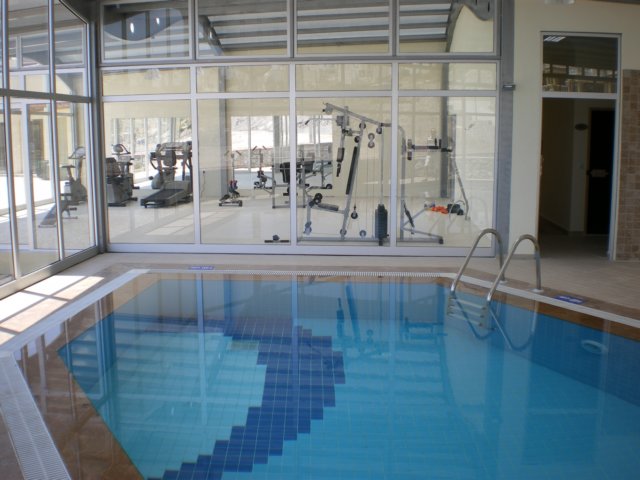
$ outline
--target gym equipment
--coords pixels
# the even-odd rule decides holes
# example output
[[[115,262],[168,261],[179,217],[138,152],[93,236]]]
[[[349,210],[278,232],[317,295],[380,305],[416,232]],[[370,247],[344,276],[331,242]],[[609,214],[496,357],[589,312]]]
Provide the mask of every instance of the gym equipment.
[[[162,207],[172,206],[180,202],[186,203],[192,200],[192,165],[191,161],[192,149],[191,141],[185,142],[170,142],[157,145],[156,150],[150,154],[150,163],[158,172],[158,182],[162,184],[160,190],[142,199],[140,204],[146,208],[149,206]],[[175,175],[179,161],[181,165],[181,180],[175,180]]]
[[[231,159],[231,165],[232,177],[227,183],[227,193],[222,196],[219,200],[219,206],[233,206],[242,207],[243,203],[242,200],[239,200],[240,195],[238,189],[238,183],[235,177],[235,160],[236,154],[242,157],[242,154],[238,151],[225,152]]]
[[[67,179],[64,186],[64,194],[68,196],[73,204],[77,204],[87,200],[87,190],[81,181],[83,162],[85,158],[86,154],[84,147],[77,147],[68,158],[73,162],[72,164],[62,165],[61,168],[67,170]],[[76,169],[76,177],[73,176],[72,169]]]
[[[418,216],[422,215],[427,210],[423,209],[414,215],[412,215],[407,206],[404,200],[402,202],[402,206],[404,217],[401,224],[400,237],[402,239],[404,238],[403,233],[408,232],[412,235],[416,234],[424,235],[427,241],[443,244],[444,240],[442,236],[419,230],[416,229],[415,220]]]
[[[87,200],[87,190],[81,181],[83,161],[86,155],[85,147],[77,147],[68,158],[72,163],[65,165],[61,165],[60,168],[66,170],[67,176],[59,201],[60,207],[62,213],[67,213],[67,218],[78,218],[71,216],[71,211],[78,210],[75,206]],[[54,204],[38,226],[44,228],[57,226],[57,205]],[[76,171],[76,176],[71,172],[74,168]]]
[[[239,200],[240,195],[238,191],[238,184],[237,180],[230,180],[228,184],[228,192],[220,198],[219,202],[219,206],[235,206],[242,207],[243,203],[242,200]]]
[[[257,146],[251,150],[251,153],[257,153],[259,159],[257,175],[258,180],[254,182],[254,189],[262,189],[270,194],[272,202],[272,208],[288,208],[288,201],[283,204],[278,204],[276,201],[276,189],[280,186],[284,185],[278,185],[276,179],[274,162],[271,159],[271,175],[267,175],[264,169],[264,152],[269,150],[267,147],[257,148]],[[288,196],[289,189],[287,187],[287,192],[283,195]],[[279,169],[283,169],[281,165]],[[271,185],[267,185],[269,181]]]
[[[346,203],[344,207],[323,202],[323,194],[317,193],[310,200],[306,202],[307,214],[304,231],[304,235],[310,235],[312,231],[311,213],[314,208],[340,214],[343,218],[339,233],[342,240],[346,239],[348,219],[358,219],[358,213],[355,205],[351,208],[357,175],[360,155],[362,146],[366,138],[368,148],[374,148],[377,134],[380,139],[380,152],[384,153],[384,139],[383,132],[385,127],[391,127],[390,123],[381,122],[353,112],[346,107],[340,107],[326,102],[323,110],[325,114],[339,113],[336,117],[336,123],[340,128],[341,132],[340,145],[337,151],[336,166],[336,177],[340,176],[345,153],[345,140],[347,136],[352,137],[355,143],[352,154],[346,186]],[[380,185],[380,196],[379,203],[374,215],[375,227],[374,235],[381,246],[388,235],[388,213],[383,203],[384,166],[381,160]],[[376,133],[370,132],[365,138],[364,133],[368,123],[376,126]],[[350,126],[351,117],[359,121],[358,130],[353,130]],[[362,230],[359,233],[359,238],[365,241],[367,236],[366,231]]]
[[[453,139],[449,138],[450,146],[442,147],[442,139],[434,138],[432,140],[433,144],[419,145],[414,144],[411,139],[407,139],[407,160],[411,161],[413,157],[413,153],[419,151],[440,151],[445,157],[442,162],[446,167],[441,173],[441,197],[449,197],[449,192],[453,190],[453,183],[457,180],[463,200],[451,202],[461,208],[461,204],[465,206],[464,213],[466,221],[468,218],[469,204],[464,187],[457,165],[455,158],[453,144]],[[459,208],[452,212],[458,214]],[[449,177],[451,170],[453,173],[452,178]]]
[[[107,198],[108,206],[125,206],[128,201],[137,201],[137,197],[133,197],[133,190],[140,188],[134,185],[134,176],[130,169],[132,162],[132,158],[131,154],[123,144],[116,144],[112,147],[115,157],[106,157],[106,170]]]
[[[430,205],[426,204],[417,212],[412,214],[407,205],[405,191],[405,183],[401,182],[401,198],[402,218],[400,232],[400,240],[408,241],[404,235],[406,231],[412,235],[418,234],[425,237],[418,240],[443,244],[444,240],[442,236],[416,229],[416,219],[427,211],[441,212],[450,215],[464,216],[468,221],[469,204],[461,177],[455,159],[453,137],[448,139],[449,145],[443,145],[442,139],[436,137],[434,129],[424,146],[416,144],[410,139],[406,139],[405,130],[400,127],[402,152],[402,170],[401,177],[406,178],[406,161],[413,161],[416,152],[426,152],[427,160],[430,153],[437,153],[441,154],[440,193],[441,198],[448,198],[457,180],[463,200],[452,200],[445,206]],[[449,123],[450,132],[455,132],[455,126],[451,124],[452,118]]]

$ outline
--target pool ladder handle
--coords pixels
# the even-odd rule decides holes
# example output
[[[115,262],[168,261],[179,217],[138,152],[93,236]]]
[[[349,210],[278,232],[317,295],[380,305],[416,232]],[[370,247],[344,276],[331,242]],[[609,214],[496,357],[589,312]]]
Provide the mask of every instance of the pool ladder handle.
[[[534,257],[536,265],[536,286],[532,291],[535,293],[541,293],[543,290],[541,286],[540,248],[537,240],[533,235],[527,234],[522,234],[513,245],[498,275],[494,281],[486,297],[486,303],[490,304],[493,296],[501,280],[504,280],[506,270],[517,249],[517,248],[522,241],[527,240],[531,241],[534,247]]]
[[[471,248],[453,281],[450,288],[451,294],[454,295],[458,284],[461,278],[463,273],[467,267],[470,260],[482,237],[489,234],[494,235],[498,243],[499,263],[501,269],[498,277],[501,281],[505,281],[503,264],[504,266],[503,257],[503,245],[500,233],[496,230],[492,228],[486,228],[481,231],[476,238]]]
[[[506,261],[503,261],[503,246],[500,234],[496,229],[488,228],[481,231],[476,238],[460,269],[451,285],[447,313],[467,321],[473,330],[473,325],[485,328],[491,329],[487,322],[487,313],[490,313],[498,327],[502,332],[502,328],[496,318],[495,313],[491,310],[490,306],[493,295],[497,289],[499,283],[506,282],[505,273],[508,266],[517,248],[522,241],[526,240],[530,240],[534,246],[536,265],[536,288],[533,290],[536,294],[542,292],[541,284],[540,251],[539,244],[537,240],[533,235],[525,234],[520,236],[511,248]],[[496,277],[486,297],[486,301],[481,305],[468,301],[457,298],[456,293],[457,286],[481,238],[489,234],[494,235],[498,243],[499,255],[500,271]]]

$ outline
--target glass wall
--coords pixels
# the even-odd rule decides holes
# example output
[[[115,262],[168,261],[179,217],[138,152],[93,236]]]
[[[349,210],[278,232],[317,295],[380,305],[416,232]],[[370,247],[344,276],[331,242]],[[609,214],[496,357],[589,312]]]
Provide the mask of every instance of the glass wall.
[[[113,102],[104,105],[104,124],[105,152],[109,152],[105,164],[105,175],[108,207],[108,223],[111,241],[126,243],[194,243],[194,215],[192,205],[192,180],[191,115],[189,102],[184,100],[163,101],[147,101]]]
[[[103,5],[103,27],[102,32],[103,54],[105,59],[121,59],[134,60],[158,58],[183,58],[188,56],[190,51],[188,14],[189,6],[189,0],[175,0],[170,2],[148,1],[114,2]]]
[[[56,80],[55,85],[56,93],[62,94],[86,96],[88,92],[87,85],[87,73],[85,68],[86,44],[85,24],[57,0],[54,3],[54,28],[55,76]]]
[[[5,129],[4,121],[1,121],[4,117],[4,111],[0,107],[0,120],[1,125],[0,130],[0,284],[3,284],[13,279],[14,275],[13,262],[13,250],[11,236],[11,218],[9,206],[9,192],[7,162],[5,139]]]
[[[203,243],[237,244],[269,244],[289,242],[290,236],[289,213],[289,185],[287,181],[289,172],[289,99],[269,99],[246,99],[202,100],[198,101],[199,137],[201,224]]]
[[[56,199],[56,190],[51,139],[51,115],[49,103],[33,101],[23,98],[11,98],[11,131],[13,178],[17,216],[18,243],[17,252],[21,273],[27,274],[60,260],[57,225],[59,220]],[[60,211],[63,221],[72,221],[74,216],[70,204],[61,202]]]
[[[64,213],[65,206],[69,205],[74,221],[68,221],[63,218],[63,228],[64,250],[67,256],[95,245],[93,209],[93,204],[89,195],[87,186],[91,184],[87,159],[88,105],[80,103],[66,102],[59,101],[57,105],[57,139],[58,157],[60,165],[60,195],[61,209]]]
[[[3,67],[9,69],[9,90],[1,89],[3,99],[10,108],[2,113],[1,123],[0,164],[0,283],[7,279],[20,279],[96,245],[91,183],[92,176],[91,145],[88,137],[89,101],[87,83],[87,25],[57,0],[36,0],[28,2],[9,0],[7,4],[8,30],[1,40],[9,46],[9,59]],[[0,293],[10,292],[9,287]]]
[[[198,57],[207,58],[226,56],[250,56],[254,57],[278,55],[286,55],[288,50],[288,25],[287,0],[273,0],[260,2],[243,0],[231,2],[223,0],[198,0],[197,5],[197,39]]]
[[[398,202],[398,241],[400,245],[421,244],[437,244],[451,246],[467,246],[480,230],[493,225],[494,170],[496,129],[496,65],[492,63],[424,63],[400,64],[399,71],[401,97],[399,101]],[[469,96],[451,95],[446,92],[451,91],[469,91]],[[405,93],[422,91],[421,96]],[[488,95],[479,97],[477,91]]]
[[[348,3],[336,0],[297,1],[297,24],[296,46],[298,55],[313,54],[389,54],[390,46],[390,4],[388,0],[360,0]]]
[[[42,92],[50,92],[49,78],[50,50],[49,39],[48,8],[49,0],[34,0],[28,3],[17,0],[8,0],[8,19],[9,54],[8,65],[11,71],[21,72],[21,75],[11,75],[9,87],[15,90],[24,90]]]
[[[105,150],[112,153],[107,161],[110,241],[115,249],[135,250],[140,243],[195,244],[198,251],[296,251],[325,251],[327,246],[345,247],[344,253],[383,250],[410,255],[415,248],[467,247],[481,229],[493,226],[497,84],[495,1],[426,3],[413,1],[364,0],[346,5],[336,2],[274,0],[269,2],[201,0],[193,3],[192,31],[182,19],[158,29],[152,26],[158,9],[166,7],[166,2],[110,2],[103,4],[103,71]],[[145,17],[144,35],[136,36],[124,30],[139,32],[134,16]],[[153,195],[170,195],[172,190],[184,199],[155,202]],[[187,1],[177,1],[170,6],[188,17]],[[148,66],[127,66],[129,60],[152,59]],[[165,49],[167,35],[175,40],[175,50]],[[128,188],[113,187],[124,181]]]

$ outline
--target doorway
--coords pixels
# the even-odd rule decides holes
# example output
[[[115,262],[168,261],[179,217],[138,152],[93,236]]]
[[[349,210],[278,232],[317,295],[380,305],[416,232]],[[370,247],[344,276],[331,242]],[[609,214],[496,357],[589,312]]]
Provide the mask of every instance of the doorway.
[[[547,255],[580,256],[607,256],[611,218],[612,181],[615,129],[615,100],[603,100],[559,98],[544,98],[543,103],[543,118],[542,133],[539,226],[539,236]]]
[[[538,234],[546,256],[612,257],[613,240],[610,236],[612,220],[613,179],[616,138],[616,107],[618,98],[619,36],[588,34],[544,33],[542,37],[543,54],[542,77],[543,88],[542,101],[541,170],[539,201],[539,223]]]
[[[615,109],[599,110],[591,110],[591,119],[589,131],[589,164],[587,172],[587,205],[586,234],[609,235],[610,222],[614,142],[615,126]]]

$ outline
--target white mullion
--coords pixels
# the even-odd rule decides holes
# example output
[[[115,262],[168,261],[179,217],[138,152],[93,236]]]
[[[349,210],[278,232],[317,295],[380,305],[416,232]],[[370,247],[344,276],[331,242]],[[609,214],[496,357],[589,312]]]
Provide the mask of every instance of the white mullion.
[[[392,249],[397,246],[398,224],[398,205],[397,193],[398,187],[398,169],[402,160],[398,155],[398,143],[399,121],[398,72],[399,68],[397,63],[394,63],[392,70],[391,123],[391,142],[390,167],[389,204],[389,220],[388,224],[389,232],[389,247]]]
[[[290,249],[296,250],[298,248],[297,233],[297,190],[298,186],[296,181],[297,145],[297,119],[296,84],[296,66],[294,62],[289,67],[289,129],[290,156],[289,187],[290,228]]]
[[[192,66],[190,70],[190,85],[191,97],[190,102],[192,131],[191,166],[192,164],[191,174],[194,222],[194,244],[200,244],[202,240],[201,227],[200,171],[199,162],[199,129],[198,106],[198,101],[195,94],[197,86],[197,66]]]

